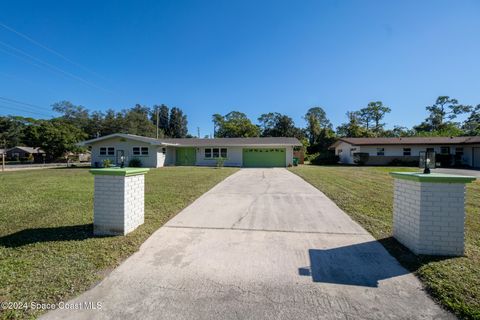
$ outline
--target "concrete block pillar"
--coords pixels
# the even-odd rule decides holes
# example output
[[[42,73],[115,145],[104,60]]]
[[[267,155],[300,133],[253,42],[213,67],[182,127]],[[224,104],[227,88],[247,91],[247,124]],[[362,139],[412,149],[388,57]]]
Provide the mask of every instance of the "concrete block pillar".
[[[401,243],[407,247],[415,254],[459,256],[464,255],[465,192],[465,184],[474,181],[475,177],[430,173],[432,174],[398,172],[391,172],[394,180],[393,236]]]
[[[94,176],[94,235],[125,235],[134,230],[140,225],[144,223],[144,175],[150,170],[145,168],[105,168],[101,169],[91,169],[90,171]]]

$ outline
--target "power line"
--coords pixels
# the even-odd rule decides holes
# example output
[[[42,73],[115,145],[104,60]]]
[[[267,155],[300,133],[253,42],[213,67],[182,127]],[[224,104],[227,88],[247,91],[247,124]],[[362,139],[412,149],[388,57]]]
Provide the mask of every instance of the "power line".
[[[28,103],[19,101],[17,100],[4,97],[1,97],[0,95],[0,100],[3,100],[8,102],[9,103],[19,104],[22,105],[35,108],[35,111],[37,108],[42,109],[47,108],[45,107],[44,107]],[[49,110],[50,112],[50,108],[48,108]]]
[[[80,64],[73,61],[57,51],[50,48],[42,44],[30,37],[16,30],[11,27],[4,24],[4,23],[0,22],[0,26],[10,31],[32,43],[45,50],[53,54],[74,65],[79,67],[92,74],[100,78],[106,79],[104,77],[84,66]]]
[[[10,106],[0,105],[0,108],[6,108],[8,112],[11,109],[19,111],[28,113],[33,114],[49,117],[50,117],[51,119],[52,115],[49,115],[37,112],[31,111],[21,108],[19,108],[15,106]]]
[[[110,91],[97,85],[90,82],[82,78],[64,70],[48,63],[27,53],[24,51],[15,47],[0,41],[0,45],[1,45],[17,52],[32,60],[36,61],[36,62],[41,64],[45,67],[52,69],[57,72],[70,77],[83,83],[95,88],[105,91],[110,92]],[[6,52],[15,56],[12,52],[7,52],[9,51],[1,50],[5,52]]]

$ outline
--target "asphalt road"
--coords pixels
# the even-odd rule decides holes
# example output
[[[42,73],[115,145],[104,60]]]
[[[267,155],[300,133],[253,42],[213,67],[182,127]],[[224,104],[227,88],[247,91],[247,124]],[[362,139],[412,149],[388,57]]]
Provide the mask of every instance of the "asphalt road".
[[[139,251],[124,262],[98,285],[68,303],[101,302],[101,310],[57,310],[44,315],[45,319],[290,319],[442,319],[454,317],[437,306],[427,295],[417,278],[402,267],[366,231],[353,221],[322,193],[297,176],[284,169],[242,169],[206,193],[156,232],[144,243]]]

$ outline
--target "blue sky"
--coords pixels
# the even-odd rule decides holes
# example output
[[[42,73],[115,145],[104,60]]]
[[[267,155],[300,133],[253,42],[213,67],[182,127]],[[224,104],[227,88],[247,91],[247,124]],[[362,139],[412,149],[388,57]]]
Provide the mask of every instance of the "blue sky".
[[[480,1],[237,1],[210,1],[0,1],[0,22],[51,49],[53,53],[0,26],[0,96],[32,104],[42,108],[16,106],[21,110],[0,101],[0,114],[17,114],[44,117],[52,116],[49,105],[60,100],[68,100],[94,110],[121,109],[138,103],[148,105],[164,103],[182,108],[188,116],[190,133],[196,134],[198,126],[202,136],[212,132],[211,114],[237,110],[244,112],[254,121],[262,113],[273,111],[289,114],[299,126],[304,126],[303,115],[310,106],[322,106],[335,126],[346,120],[345,112],[363,107],[370,101],[381,100],[393,110],[386,120],[388,128],[394,125],[412,126],[422,121],[426,115],[425,106],[431,104],[438,95],[450,95],[465,104],[480,104]],[[23,58],[18,49],[30,56]]]

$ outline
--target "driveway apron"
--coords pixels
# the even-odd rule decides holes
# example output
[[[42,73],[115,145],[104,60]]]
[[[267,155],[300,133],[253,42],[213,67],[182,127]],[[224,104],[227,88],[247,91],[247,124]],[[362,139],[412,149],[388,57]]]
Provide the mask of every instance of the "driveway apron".
[[[95,287],[74,299],[68,303],[100,302],[101,310],[56,310],[45,315],[46,319],[303,319],[447,319],[454,317],[441,308],[426,294],[417,278],[406,270],[369,234],[321,192],[286,169],[243,169],[228,178],[203,195],[152,235],[141,247],[139,251],[130,257]]]

